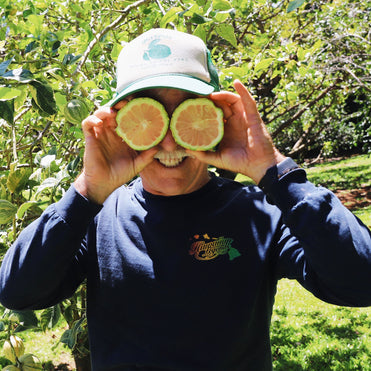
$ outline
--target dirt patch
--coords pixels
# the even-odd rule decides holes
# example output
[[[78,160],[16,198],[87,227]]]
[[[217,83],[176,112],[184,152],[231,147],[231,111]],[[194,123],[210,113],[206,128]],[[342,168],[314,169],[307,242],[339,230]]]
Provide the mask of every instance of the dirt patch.
[[[358,189],[346,190],[339,190],[333,191],[341,201],[348,209],[353,210],[363,208],[371,205],[371,186],[364,186]]]

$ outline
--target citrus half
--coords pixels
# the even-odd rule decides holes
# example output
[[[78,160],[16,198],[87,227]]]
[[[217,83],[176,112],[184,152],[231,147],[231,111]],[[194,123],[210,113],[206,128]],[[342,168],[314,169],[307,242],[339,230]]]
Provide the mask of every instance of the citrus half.
[[[170,123],[171,132],[176,142],[183,147],[189,149],[199,151],[206,151],[215,147],[222,139],[224,132],[223,112],[221,108],[216,107],[212,101],[206,98],[197,98],[195,99],[188,99],[181,103],[174,111]]]
[[[144,97],[142,98],[136,98],[127,103],[124,107],[119,110],[117,114],[116,119],[118,125],[116,129],[117,134],[132,148],[136,150],[146,150],[158,144],[165,136],[169,126],[169,117],[163,105],[154,99]]]

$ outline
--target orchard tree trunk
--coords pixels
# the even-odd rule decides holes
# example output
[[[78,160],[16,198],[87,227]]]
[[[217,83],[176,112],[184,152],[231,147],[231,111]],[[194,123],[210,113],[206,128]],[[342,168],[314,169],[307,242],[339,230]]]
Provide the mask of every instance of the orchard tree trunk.
[[[90,356],[88,355],[84,357],[83,358],[75,356],[74,358],[76,367],[76,371],[91,371],[91,365]]]

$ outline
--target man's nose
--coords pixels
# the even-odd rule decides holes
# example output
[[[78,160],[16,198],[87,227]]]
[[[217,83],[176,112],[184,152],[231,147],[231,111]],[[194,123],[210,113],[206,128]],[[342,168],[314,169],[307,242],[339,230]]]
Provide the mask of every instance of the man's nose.
[[[177,143],[175,141],[171,132],[170,128],[169,128],[164,138],[160,143],[161,148],[166,151],[170,152],[176,150],[178,147]]]

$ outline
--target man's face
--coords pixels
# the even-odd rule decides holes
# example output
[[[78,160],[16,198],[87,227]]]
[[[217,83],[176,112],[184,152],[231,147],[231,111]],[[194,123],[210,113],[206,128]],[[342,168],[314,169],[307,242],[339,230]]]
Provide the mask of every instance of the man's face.
[[[200,188],[208,182],[209,178],[207,169],[207,165],[194,158],[187,155],[183,147],[179,146],[175,141],[169,128],[167,134],[158,146],[159,151],[156,153],[155,158],[140,174],[143,184],[144,189],[153,194],[169,196],[190,193]],[[165,108],[170,118],[177,106],[186,99],[195,98],[198,96],[180,90],[172,89],[161,88],[145,90],[128,98],[130,99],[141,97],[150,97],[160,102]],[[114,107],[119,108],[120,102]]]

